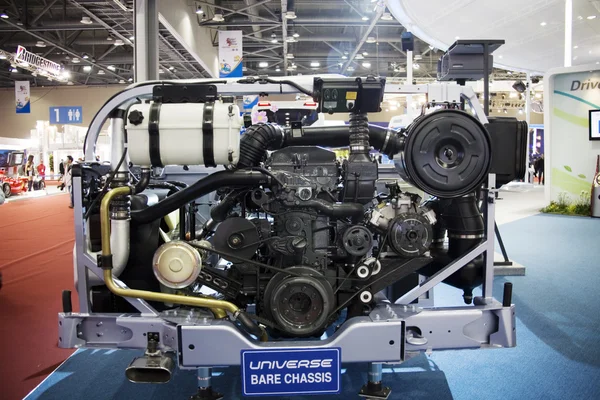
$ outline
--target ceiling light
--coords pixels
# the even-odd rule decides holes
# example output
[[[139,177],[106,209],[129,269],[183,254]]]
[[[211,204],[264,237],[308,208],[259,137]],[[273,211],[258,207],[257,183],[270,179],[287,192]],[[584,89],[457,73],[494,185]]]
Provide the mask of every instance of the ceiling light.
[[[61,75],[62,78],[67,79],[71,76],[70,72],[65,70],[65,71],[62,72]]]
[[[434,48],[434,46],[430,45],[428,46],[430,50],[433,50]]]
[[[313,67],[319,67],[320,65],[320,63],[315,61],[314,61],[310,63],[310,66]]]
[[[355,69],[354,67],[350,66],[348,68],[347,66],[347,71],[353,72]]]
[[[199,15],[203,14],[204,12],[201,7],[201,6],[198,5],[196,9],[195,13]]]
[[[8,58],[7,57],[4,53],[0,53],[0,60],[4,60]]]
[[[172,66],[171,66],[167,68],[172,71],[176,69]]]
[[[258,64],[260,68],[267,68],[269,66],[268,62],[263,62],[265,61],[261,62]]]
[[[105,73],[105,71],[101,69],[98,71],[98,75],[104,75]]]
[[[109,65],[107,68],[112,71],[115,71],[116,69],[113,65]]]
[[[362,65],[365,68],[369,68],[371,67],[371,63],[367,62],[363,62]]]
[[[364,56],[368,56],[368,52],[365,51],[361,54]]]
[[[509,98],[517,98],[518,96],[518,94],[514,92],[512,92],[509,94]]]
[[[294,55],[292,53],[288,53],[287,55],[287,59],[294,59]]]
[[[84,59],[88,59],[90,57],[86,54],[85,54],[81,57]]]
[[[6,9],[5,11],[4,9],[0,15],[0,18],[4,19],[8,19],[9,18],[9,14],[8,16]]]
[[[456,35],[455,40],[459,40],[460,38],[461,37],[457,36]]]
[[[277,37],[275,33],[274,32],[271,36],[272,40],[271,38],[271,43],[277,43],[278,41]]]
[[[578,45],[576,45],[572,48],[577,49],[578,47]]]
[[[582,20],[583,18],[581,15],[577,17],[579,19],[577,20]]]
[[[128,81],[129,82],[133,82],[133,78],[129,78]]]
[[[367,16],[362,16],[361,20],[362,19],[364,21],[368,21],[369,19],[369,17]]]
[[[508,112],[506,108],[502,111],[506,114],[508,113]]]
[[[345,55],[344,54],[341,58],[344,60],[346,60],[348,57]]]
[[[165,72],[161,69],[160,68],[158,72],[160,73],[158,74],[162,74]]]
[[[123,40],[119,39],[117,39],[116,41],[115,39],[114,46],[120,46],[124,45],[124,44]]]
[[[540,24],[541,26],[545,26],[548,24],[545,22],[541,22]]]
[[[219,13],[215,13],[212,20],[215,22],[223,22],[224,20],[223,14]]]
[[[175,73],[177,71],[174,67],[171,71],[173,73]]]
[[[46,45],[45,42],[41,41],[37,41],[36,46],[37,47],[43,48],[47,46]]]
[[[344,51],[344,55],[348,55],[350,53],[348,51]]]
[[[293,36],[289,36],[286,38],[286,42],[291,43],[297,42],[296,41],[296,40]]]
[[[83,71],[86,72],[90,72],[92,69],[92,67],[88,65],[87,65],[83,67]]]
[[[130,36],[129,39],[130,41],[134,41],[135,40],[135,36]]]
[[[287,11],[285,15],[285,18],[288,19],[296,19],[297,17],[294,11]]]
[[[414,58],[414,60],[422,60],[423,56],[422,58],[422,55],[415,55]]]
[[[393,111],[396,111],[398,108],[396,106],[392,106],[389,108]]]
[[[381,17],[381,20],[388,21],[392,21],[393,19],[392,14],[388,12],[384,12]]]
[[[420,69],[420,65],[418,63],[414,63],[416,64],[413,64],[413,69],[417,70]]]
[[[498,58],[501,59],[503,58],[503,55],[499,55]]]
[[[87,25],[89,25],[93,23],[93,22],[90,17],[86,16],[83,16],[80,22],[81,23]]]
[[[110,36],[108,36],[107,39],[108,41],[112,41],[114,39]]]
[[[67,85],[71,86],[75,84],[71,81],[69,81],[68,80]]]
[[[275,71],[278,72],[282,71],[281,70],[278,66]]]
[[[541,93],[536,93],[535,96],[535,98],[539,98],[538,99],[542,97]]]
[[[298,32],[294,32],[292,36],[295,38],[301,37],[300,36],[300,34]]]
[[[363,55],[359,53],[360,54],[356,54],[355,59],[361,60],[365,58],[364,57]]]
[[[286,114],[285,112],[285,116],[289,116],[290,114],[288,111]]]
[[[596,15],[591,15],[587,17],[588,20],[592,20],[596,18]]]
[[[80,62],[79,58],[74,57],[71,61],[73,62],[71,63],[80,63]]]
[[[508,76],[509,75],[512,75],[514,73],[511,71],[507,71]]]
[[[372,36],[370,36],[366,39],[366,43],[374,43],[376,42],[376,38]]]

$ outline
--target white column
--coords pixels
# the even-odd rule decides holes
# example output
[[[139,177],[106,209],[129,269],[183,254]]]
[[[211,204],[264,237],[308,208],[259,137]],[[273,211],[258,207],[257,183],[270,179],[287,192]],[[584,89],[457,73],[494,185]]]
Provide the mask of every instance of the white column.
[[[158,19],[157,0],[135,0],[134,5],[134,18],[135,40],[134,45],[135,81],[138,82],[158,79]]]
[[[407,75],[406,85],[413,85],[413,51],[406,51],[407,63],[406,71]],[[406,96],[407,102],[407,113],[409,117],[414,117],[414,110],[412,106],[413,98],[410,94]]]
[[[564,47],[565,45],[564,54],[564,67],[571,67],[572,53],[572,0],[565,0],[565,40]]]

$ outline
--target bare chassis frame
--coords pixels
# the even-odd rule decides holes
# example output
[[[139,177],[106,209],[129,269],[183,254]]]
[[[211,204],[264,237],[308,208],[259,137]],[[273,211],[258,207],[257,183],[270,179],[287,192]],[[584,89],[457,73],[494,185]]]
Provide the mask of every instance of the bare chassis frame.
[[[381,363],[399,363],[423,351],[472,348],[516,347],[515,308],[510,303],[510,295],[501,303],[492,296],[494,272],[493,264],[494,244],[495,175],[489,174],[484,209],[486,237],[482,243],[429,278],[423,281],[393,304],[382,300],[369,316],[352,318],[331,336],[323,340],[272,342],[257,342],[243,333],[230,321],[213,319],[211,313],[173,311],[158,313],[145,300],[127,298],[140,314],[100,314],[91,312],[89,295],[90,281],[102,280],[102,270],[98,267],[95,254],[89,250],[81,197],[81,177],[74,177],[75,228],[74,271],[79,300],[79,313],[67,312],[59,313],[59,346],[65,348],[93,347],[108,348],[132,348],[145,349],[147,345],[146,332],[158,332],[160,336],[160,349],[178,354],[178,366],[185,369],[198,368],[199,376],[213,366],[240,365],[240,350],[245,349],[278,348],[285,349],[342,347],[342,362],[370,362],[370,381],[381,380]],[[485,257],[484,270],[483,296],[475,298],[473,306],[442,308],[424,308],[410,304],[482,253]],[[426,94],[430,103],[456,103],[466,100],[482,123],[488,123],[472,88],[442,84],[407,86],[388,84],[385,93]],[[153,87],[164,82],[148,82],[131,86],[108,101],[95,117],[89,127],[85,150],[85,161],[93,161],[95,144],[101,129],[114,109],[126,109],[135,101],[151,97]],[[298,93],[297,89],[284,83],[255,85],[238,83],[234,78],[218,85],[219,93],[237,95],[261,93]],[[312,88],[312,77],[291,78],[305,88]],[[208,80],[168,82],[173,83],[204,83]],[[116,285],[125,287],[124,283],[115,278]],[[123,124],[114,124],[119,130]]]

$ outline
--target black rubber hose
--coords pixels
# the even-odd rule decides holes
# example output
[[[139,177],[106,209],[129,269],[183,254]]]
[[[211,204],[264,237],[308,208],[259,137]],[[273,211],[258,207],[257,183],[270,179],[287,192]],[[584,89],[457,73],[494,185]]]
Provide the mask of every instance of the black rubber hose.
[[[317,199],[300,202],[299,206],[312,208],[319,211],[327,216],[336,218],[355,217],[361,217],[364,213],[364,209],[362,204],[356,203],[332,203],[322,200]]]
[[[254,335],[260,339],[264,334],[264,330],[259,326],[244,312],[240,311],[236,319],[250,334]]]
[[[238,185],[254,187],[260,185],[269,184],[270,178],[262,173],[257,171],[218,171],[200,180],[186,188],[168,197],[154,205],[142,210],[132,212],[131,216],[133,220],[139,223],[147,223],[163,217],[190,202],[196,199],[212,192],[222,187],[238,186]]]
[[[275,150],[281,148],[284,143],[284,133],[281,127],[277,125],[263,124],[257,124],[249,127],[241,138],[240,143],[240,155],[238,163],[239,168],[258,166],[265,155],[267,150]]]
[[[235,190],[230,192],[226,197],[217,204],[213,206],[210,212],[211,219],[215,222],[221,222],[225,220],[228,213],[231,209],[236,203],[239,196],[244,190]]]
[[[331,126],[309,127],[303,128],[303,136],[299,137],[292,137],[290,130],[286,130],[286,135],[285,146],[298,146],[315,145],[329,147],[341,147],[350,145],[350,125],[341,125],[339,126]],[[372,146],[379,151],[391,157],[398,153],[403,149],[404,137],[395,132],[379,126],[373,125],[369,125],[369,141]]]
[[[151,171],[149,169],[147,170],[142,170],[140,180],[136,183],[134,191],[135,195],[140,193],[147,188],[148,184],[149,184],[150,180]]]
[[[169,190],[168,194],[166,195],[170,196],[175,193],[179,192],[181,189],[178,187],[170,183],[166,182],[152,182],[148,184],[148,188],[155,189],[165,189]]]

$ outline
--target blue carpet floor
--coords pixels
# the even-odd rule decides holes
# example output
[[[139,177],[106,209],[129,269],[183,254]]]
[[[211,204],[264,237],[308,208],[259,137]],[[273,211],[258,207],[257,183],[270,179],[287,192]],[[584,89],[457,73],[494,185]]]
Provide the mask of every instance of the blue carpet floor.
[[[511,258],[527,267],[527,276],[495,279],[496,298],[501,296],[503,283],[509,279],[514,285],[513,303],[517,306],[517,348],[508,349],[439,351],[428,357],[423,355],[400,365],[384,369],[384,381],[393,388],[392,399],[490,399],[600,399],[600,310],[595,296],[600,288],[600,258],[599,253],[600,221],[586,218],[538,215],[501,226],[501,233]],[[195,375],[193,371],[177,371],[169,385],[137,385],[127,382],[123,370],[138,352],[125,350],[81,350],[70,358],[26,399],[185,399],[195,392]],[[356,394],[366,378],[365,365],[347,365],[342,380],[343,395],[321,397],[325,399],[343,399],[358,398]],[[215,369],[214,386],[229,399],[240,398],[241,381],[238,368]],[[447,286],[436,291],[436,304],[460,304],[460,292]],[[310,396],[305,399],[318,399],[322,396]]]

